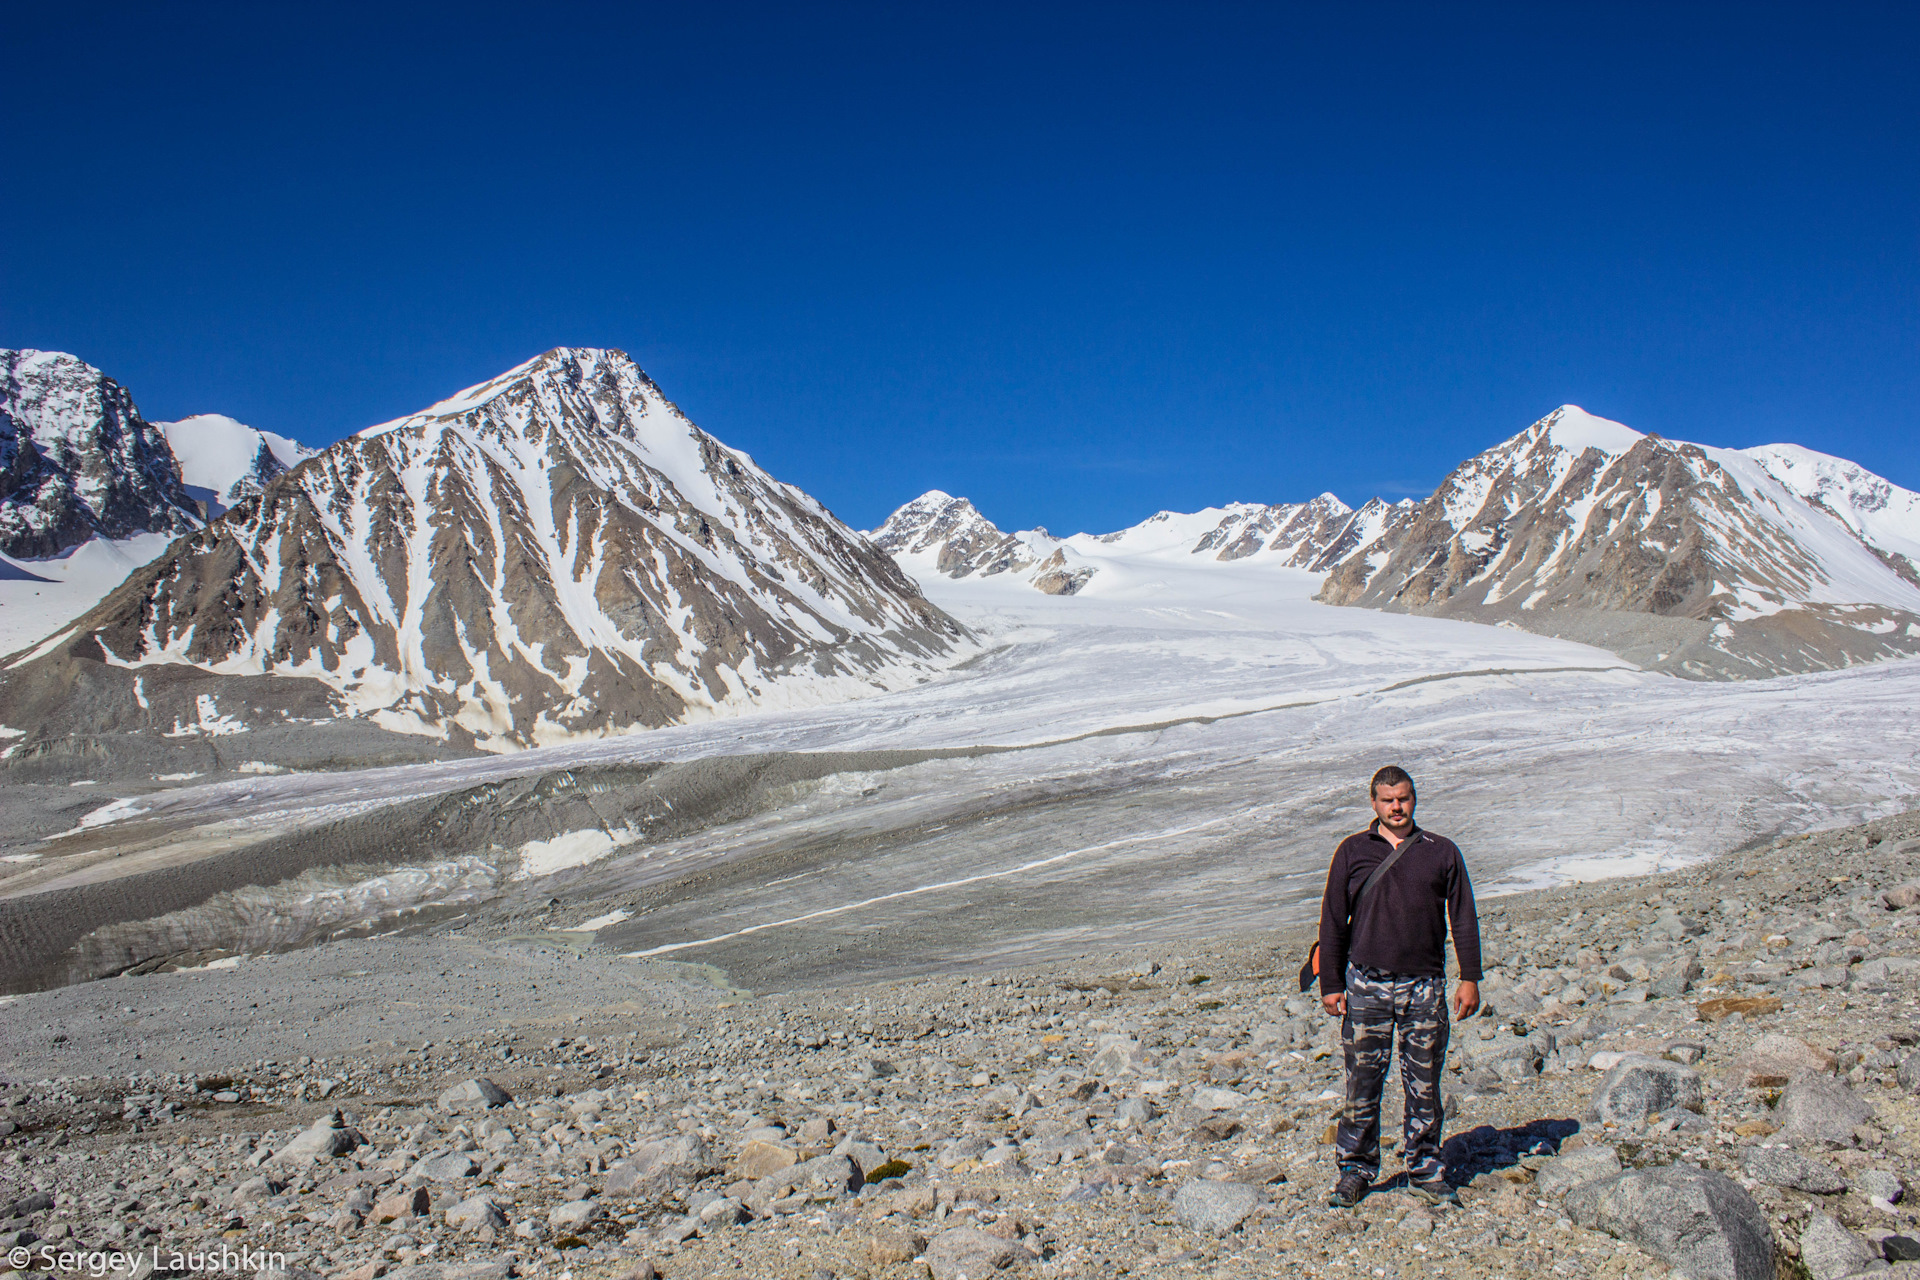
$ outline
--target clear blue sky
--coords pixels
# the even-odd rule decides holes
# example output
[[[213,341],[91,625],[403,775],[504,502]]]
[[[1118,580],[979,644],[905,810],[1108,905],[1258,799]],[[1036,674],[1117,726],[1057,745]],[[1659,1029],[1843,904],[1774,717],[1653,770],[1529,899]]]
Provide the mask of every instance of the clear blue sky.
[[[318,444],[418,408],[558,344],[626,348],[697,422],[864,527],[930,486],[969,495],[1000,525],[1103,530],[1210,502],[1424,494],[1456,463],[1565,401],[1670,436],[1736,446],[1787,440],[1846,456],[1920,489],[1920,5],[1631,5],[1588,5],[607,5],[50,5],[9,10],[0,191],[0,344],[74,351],[128,385],[150,419],[214,410]]]

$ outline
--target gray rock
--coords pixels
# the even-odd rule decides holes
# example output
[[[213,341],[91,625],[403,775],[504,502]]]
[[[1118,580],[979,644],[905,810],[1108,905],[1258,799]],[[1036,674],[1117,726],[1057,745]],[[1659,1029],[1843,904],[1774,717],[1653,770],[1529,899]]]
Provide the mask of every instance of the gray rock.
[[[1194,1088],[1191,1101],[1195,1107],[1205,1111],[1215,1112],[1236,1108],[1249,1101],[1248,1096],[1233,1089],[1204,1086]]]
[[[477,1195],[460,1201],[446,1210],[445,1219],[448,1225],[457,1229],[476,1228],[484,1226],[503,1228],[507,1225],[507,1218],[500,1206],[487,1195]]]
[[[882,1148],[870,1142],[849,1138],[838,1144],[831,1154],[849,1159],[859,1168],[863,1178],[873,1170],[888,1162],[888,1157]]]
[[[1883,984],[1900,979],[1910,978],[1920,971],[1920,960],[1909,957],[1883,957],[1865,961],[1855,968],[1853,975],[1854,981],[1861,983]]]
[[[1153,1108],[1145,1099],[1136,1097],[1124,1100],[1116,1109],[1114,1118],[1117,1125],[1138,1129],[1153,1121],[1155,1114]]]
[[[1700,1076],[1688,1067],[1641,1054],[1629,1054],[1612,1067],[1595,1090],[1592,1104],[1595,1115],[1603,1122],[1635,1123],[1644,1121],[1648,1116],[1675,1108],[1690,1108],[1700,1105],[1704,1097]]]
[[[1889,1170],[1875,1169],[1861,1172],[1855,1176],[1854,1185],[1863,1194],[1897,1204],[1904,1194],[1905,1187],[1899,1176]]]
[[[556,1206],[548,1214],[549,1225],[557,1229],[573,1230],[586,1226],[603,1216],[604,1208],[597,1200],[589,1198],[567,1202]]]
[[[1910,1092],[1920,1092],[1920,1049],[1906,1055],[1898,1068],[1897,1077],[1900,1084]]]
[[[1836,1169],[1789,1149],[1777,1147],[1754,1147],[1742,1152],[1742,1165],[1747,1174],[1759,1182],[1821,1195],[1837,1194],[1847,1190],[1847,1181]]]
[[[604,1189],[609,1194],[630,1194],[643,1184],[657,1178],[692,1180],[704,1175],[713,1167],[706,1144],[697,1135],[681,1135],[673,1138],[639,1143],[632,1148],[628,1156],[608,1170]]]
[[[1566,1214],[1577,1223],[1638,1244],[1693,1280],[1774,1280],[1774,1242],[1765,1214],[1741,1186],[1722,1174],[1685,1165],[1632,1171],[1607,1180],[1580,1185],[1567,1194]]]
[[[1798,989],[1827,988],[1838,988],[1848,985],[1851,973],[1845,965],[1813,967],[1794,973],[1789,980],[1790,985]]]
[[[1539,1195],[1551,1197],[1564,1194],[1578,1186],[1616,1176],[1621,1172],[1622,1166],[1614,1148],[1604,1145],[1593,1145],[1570,1152],[1548,1161],[1536,1171],[1535,1188]]]
[[[1650,995],[1659,998],[1676,998],[1686,993],[1704,973],[1695,957],[1687,956],[1678,960],[1666,963],[1654,971],[1648,989]]]
[[[1874,1254],[1863,1241],[1845,1228],[1829,1214],[1814,1214],[1800,1237],[1801,1259],[1812,1280],[1838,1280],[1866,1270],[1875,1260]]]
[[[1098,1043],[1099,1047],[1089,1067],[1090,1074],[1103,1080],[1111,1080],[1138,1070],[1144,1063],[1144,1053],[1138,1041],[1119,1035],[1102,1035]]]
[[[297,1135],[271,1156],[269,1162],[281,1165],[301,1165],[329,1159],[348,1153],[364,1143],[364,1137],[346,1126],[340,1112],[335,1111],[318,1120],[306,1130]]]
[[[1196,1180],[1183,1185],[1173,1198],[1173,1207],[1178,1220],[1194,1230],[1220,1234],[1234,1230],[1258,1208],[1262,1197],[1257,1188],[1239,1183]]]
[[[455,1112],[477,1111],[500,1107],[513,1101],[511,1095],[489,1079],[475,1077],[443,1091],[438,1098],[438,1106],[443,1110]]]
[[[479,1170],[479,1166],[472,1156],[466,1153],[453,1153],[421,1160],[414,1167],[414,1172],[433,1181],[454,1181],[474,1176]]]
[[[991,1272],[1005,1269],[1027,1259],[1026,1250],[1017,1244],[974,1228],[955,1228],[940,1233],[931,1240],[924,1255],[935,1280],[979,1280]]]
[[[1844,1083],[1812,1074],[1803,1074],[1789,1081],[1776,1111],[1788,1136],[1803,1141],[1846,1145],[1851,1143],[1854,1130],[1872,1117],[1872,1107]]]
[[[498,1259],[451,1263],[422,1263],[397,1268],[387,1273],[387,1280],[506,1280],[513,1275],[512,1259]]]

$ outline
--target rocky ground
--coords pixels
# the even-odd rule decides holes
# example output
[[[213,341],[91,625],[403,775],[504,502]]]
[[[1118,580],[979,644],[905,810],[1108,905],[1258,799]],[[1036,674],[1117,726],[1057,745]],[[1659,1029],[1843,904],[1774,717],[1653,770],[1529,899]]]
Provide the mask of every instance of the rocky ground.
[[[1789,839],[1655,878],[1604,882],[1484,902],[1488,1012],[1454,1029],[1447,1082],[1449,1168],[1463,1206],[1428,1207],[1399,1189],[1392,1166],[1358,1210],[1326,1207],[1341,1074],[1332,1024],[1292,981],[1306,935],[1233,939],[1182,955],[1091,956],[1063,968],[749,996],[719,979],[526,941],[469,945],[443,936],[344,943],[216,971],[115,979],[17,998],[0,1013],[0,1212],[16,1268],[101,1271],[88,1250],[138,1254],[121,1272],[270,1268],[366,1280],[493,1280],[494,1276],[887,1277],[1170,1275],[1400,1277],[1431,1275],[1843,1277],[1920,1255],[1907,1195],[1919,1140],[1920,812],[1858,828]]]

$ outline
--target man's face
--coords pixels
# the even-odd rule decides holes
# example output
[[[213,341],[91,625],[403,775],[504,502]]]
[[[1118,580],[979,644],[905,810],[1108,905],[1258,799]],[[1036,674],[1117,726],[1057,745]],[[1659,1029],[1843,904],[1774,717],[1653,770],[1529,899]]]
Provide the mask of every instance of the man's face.
[[[1408,830],[1412,824],[1414,805],[1413,787],[1410,783],[1403,782],[1396,784],[1382,785],[1375,789],[1372,800],[1372,807],[1383,825],[1398,834]]]

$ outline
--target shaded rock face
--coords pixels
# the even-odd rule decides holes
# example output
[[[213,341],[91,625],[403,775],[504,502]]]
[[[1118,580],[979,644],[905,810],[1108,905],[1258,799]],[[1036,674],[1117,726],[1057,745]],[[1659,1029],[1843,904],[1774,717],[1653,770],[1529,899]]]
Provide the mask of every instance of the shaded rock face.
[[[1456,469],[1428,500],[1332,565],[1318,598],[1325,602],[1514,623],[1552,634],[1570,612],[1609,618],[1638,614],[1703,624],[1688,643],[1668,643],[1649,665],[1699,677],[1774,675],[1920,651],[1920,595],[1906,560],[1865,537],[1904,547],[1905,541],[1862,519],[1842,520],[1776,479],[1765,458],[1644,436],[1567,406]]]
[[[138,533],[186,533],[200,526],[196,504],[185,491],[165,437],[141,417],[128,392],[97,369],[70,355],[29,350],[0,350],[0,553],[23,559],[53,558],[95,537],[122,538]]]
[[[262,491],[140,571],[77,623],[66,640],[0,679],[0,721],[50,733],[95,731],[103,717],[143,722],[163,732],[191,732],[228,682],[266,677],[309,687],[301,705],[367,717],[383,728],[502,749],[656,726],[768,698],[851,695],[911,683],[967,645],[966,631],[927,601],[889,559],[805,494],[774,479],[691,424],[623,352],[558,349],[418,415],[361,433],[266,481]],[[70,725],[60,690],[87,679],[122,690]],[[190,702],[155,697],[168,683],[136,676],[184,666],[204,675]]]

